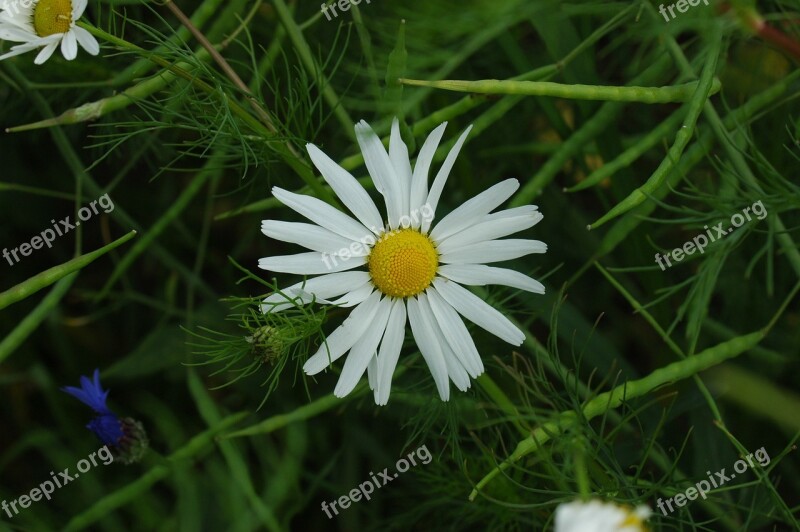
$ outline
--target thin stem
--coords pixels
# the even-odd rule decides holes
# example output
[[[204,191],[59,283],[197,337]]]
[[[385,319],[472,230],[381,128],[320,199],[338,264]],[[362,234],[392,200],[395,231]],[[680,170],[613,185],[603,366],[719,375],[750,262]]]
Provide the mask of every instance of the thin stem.
[[[276,134],[271,131],[255,117],[235,101],[220,95],[219,91],[181,66],[173,64],[161,57],[140,47],[84,22],[78,21],[78,25],[96,36],[123,48],[137,52],[155,63],[207,93],[224,99],[225,104],[229,105],[232,112],[241,119],[252,129],[263,136],[271,143],[277,141]],[[324,200],[333,205],[337,205],[336,200],[329,190],[324,187],[315,176],[313,171],[300,159],[292,154],[287,142],[280,142],[272,147],[284,161],[300,176],[319,198]]]
[[[266,126],[273,134],[278,134],[273,121],[265,107],[254,98],[252,93],[249,88],[242,80],[226,60],[200,30],[193,25],[191,21],[173,1],[167,0],[165,5],[191,33],[199,43],[210,55],[226,75],[234,84],[238,88],[247,96],[251,105]]]
[[[727,360],[740,355],[759,343],[766,334],[762,329],[753,333],[735,338],[708,349],[696,355],[660,368],[643,378],[621,384],[610,391],[598,395],[586,403],[581,412],[573,410],[563,412],[557,416],[555,420],[545,423],[533,431],[532,435],[519,442],[513,453],[478,482],[468,498],[473,501],[480,490],[499,474],[524,457],[540,448],[542,444],[559,435],[564,433],[566,429],[581,421],[588,422],[594,418],[631,400],[651,392],[661,386],[687,378]]]
[[[452,80],[435,81],[417,80],[401,78],[399,82],[404,85],[436,88],[450,91],[486,94],[500,94],[556,97],[570,99],[649,103],[665,103],[689,101],[696,92],[699,82],[694,82],[664,87],[617,86],[599,86],[575,84],[564,84],[540,81],[491,80],[470,81]],[[719,92],[721,86],[720,81],[714,78],[709,95]]]
[[[126,235],[99,249],[85,254],[60,265],[53,267],[38,274],[4,292],[0,293],[0,310],[27,297],[52,284],[72,273],[80,270],[95,260],[128,241],[136,235],[136,231],[130,231]]]

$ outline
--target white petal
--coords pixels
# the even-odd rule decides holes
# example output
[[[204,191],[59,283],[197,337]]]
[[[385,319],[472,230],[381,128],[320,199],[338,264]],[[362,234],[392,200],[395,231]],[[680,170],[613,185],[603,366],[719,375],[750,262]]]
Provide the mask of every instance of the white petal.
[[[498,311],[463,287],[452,281],[436,277],[433,282],[434,286],[442,297],[460,314],[482,328],[509,343],[516,346],[521,345],[525,338],[524,333],[520,330]]]
[[[344,307],[352,307],[364,301],[371,295],[375,288],[371,281],[368,281],[361,286],[353,290],[336,300],[328,302],[329,304]]]
[[[62,55],[68,60],[74,60],[77,56],[77,52],[78,50],[76,36],[72,31],[67,31],[64,35],[61,41],[61,47]]]
[[[308,252],[299,254],[280,256],[267,257],[259,260],[259,268],[273,272],[291,273],[302,275],[312,275],[345,271],[363,265],[366,261],[365,257],[352,257],[345,259],[317,252]]]
[[[323,177],[343,203],[355,216],[362,224],[376,234],[383,229],[383,220],[374,203],[366,191],[352,175],[332,160],[321,150],[313,144],[307,144],[306,148],[312,161]]]
[[[0,61],[16,56],[23,54],[27,52],[35,49],[39,47],[39,44],[27,43],[13,46],[10,51],[0,56]]]
[[[333,394],[338,397],[343,397],[350,393],[364,374],[369,363],[374,357],[381,339],[385,331],[390,309],[392,305],[391,298],[385,297],[378,304],[370,325],[365,332],[353,346],[347,357]]]
[[[29,0],[24,2],[15,2],[14,8],[16,9],[4,11],[0,14],[0,22],[13,25],[21,28],[35,35],[36,33],[33,27],[33,2]]]
[[[472,286],[501,285],[540,294],[545,294],[545,287],[539,281],[514,270],[492,267],[481,264],[447,264],[439,267],[438,274],[458,283]]]
[[[38,40],[38,36],[16,26],[4,26],[0,28],[0,39],[9,41],[26,43]]]
[[[376,188],[384,197],[387,209],[389,224],[391,228],[396,229],[401,213],[401,202],[398,185],[398,179],[391,161],[384,147],[379,138],[368,124],[363,120],[355,126],[356,136],[364,158],[366,166],[375,184]]]
[[[321,226],[337,234],[356,241],[365,238],[372,233],[360,223],[328,204],[314,197],[298,194],[273,186],[272,193],[280,202]]]
[[[410,198],[410,208],[411,212],[419,212],[427,200],[429,171],[438,146],[447,125],[446,121],[429,134],[418,155],[414,168],[411,185]],[[417,219],[412,225],[417,230],[421,225],[421,220]]]
[[[379,350],[377,371],[378,375],[377,385],[375,389],[375,400],[377,405],[386,405],[389,399],[392,379],[400,354],[405,336],[406,314],[406,306],[402,299],[396,298],[393,303],[386,330]]]
[[[95,56],[99,54],[100,49],[100,45],[93,35],[83,28],[78,26],[74,26],[71,31],[74,32],[78,42],[90,55]]]
[[[72,0],[72,18],[73,22],[81,18],[88,4],[88,0]]]
[[[428,194],[426,202],[434,214],[435,214],[441,194],[457,157],[467,137],[473,126],[471,124],[462,134],[448,154],[442,166],[436,176]],[[422,224],[422,228],[423,232],[427,232],[432,222],[425,220]]]
[[[487,221],[508,218],[513,218],[521,216],[528,216],[532,215],[538,211],[538,206],[534,205],[523,205],[525,206],[516,207],[499,211],[486,215],[483,221]]]
[[[369,386],[377,395],[377,389],[376,391],[377,383],[377,355],[373,355],[367,367],[368,381]]]
[[[488,220],[484,216],[483,221],[444,239],[437,241],[437,251],[442,255],[464,246],[480,242],[504,237],[531,227],[543,218],[542,214],[534,210],[532,213],[514,217],[506,217]]]
[[[328,366],[329,362],[333,362],[339,358],[354,345],[370,326],[380,299],[380,293],[376,290],[369,298],[355,308],[339,327],[330,335],[326,339],[314,355],[307,360],[303,367],[304,371],[309,375],[317,374]]]
[[[41,50],[37,56],[34,61],[35,64],[40,65],[47,61],[52,55],[58,47],[59,41],[56,40],[48,44]]]
[[[33,19],[33,6],[31,2],[25,3],[17,3],[15,7],[17,8],[16,12],[6,11],[0,13],[0,23],[16,26],[34,35],[38,38],[32,23]]]
[[[414,338],[431,372],[442,400],[445,401],[449,400],[449,381],[447,368],[441,348],[433,331],[430,323],[426,322],[420,310],[418,300],[412,297],[407,300],[408,316]]]
[[[395,171],[397,178],[397,188],[400,198],[400,215],[407,215],[410,211],[410,191],[412,175],[408,149],[401,136],[399,124],[399,120],[395,117],[392,124],[389,148],[389,156]]]
[[[498,240],[486,241],[461,247],[454,251],[440,255],[440,263],[489,263],[515,259],[533,253],[546,253],[547,245],[540,241],[519,239]]]
[[[356,256],[365,255],[369,252],[359,253],[359,247],[352,251],[351,245],[358,242],[335,233],[318,225],[294,222],[286,222],[274,220],[264,220],[261,227],[262,233],[271,238],[286,242],[298,244],[311,250],[339,255],[345,250]]]
[[[438,345],[442,352],[449,377],[460,391],[466,391],[470,386],[470,381],[469,376],[462,363],[454,353],[449,343],[445,337],[432,311],[425,293],[421,293],[418,297],[419,307],[420,312],[425,322],[429,324]]]
[[[431,308],[444,337],[456,355],[461,361],[464,367],[473,378],[477,378],[485,370],[477,349],[467,328],[458,314],[442,297],[435,288],[425,291]]]
[[[295,306],[294,301],[287,301],[287,297],[294,299],[299,299],[299,303],[306,304],[314,299],[323,300],[339,296],[360,287],[369,280],[369,274],[365,272],[343,272],[319,276],[296,284],[284,289],[279,293],[273,294],[264,299],[262,306],[262,312],[267,313],[277,312],[281,310]]]
[[[515,179],[508,179],[493,186],[465,202],[439,221],[435,228],[431,231],[430,235],[433,240],[438,242],[456,233],[481,222],[483,217],[509,198],[519,187],[519,182]]]
[[[460,391],[465,392],[471,387],[470,377],[448,344],[442,344],[442,349],[449,377],[455,385]]]

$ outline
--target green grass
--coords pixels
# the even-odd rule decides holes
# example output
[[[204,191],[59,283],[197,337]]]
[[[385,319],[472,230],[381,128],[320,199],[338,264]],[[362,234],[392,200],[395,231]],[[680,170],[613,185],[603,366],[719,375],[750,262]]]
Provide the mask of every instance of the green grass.
[[[12,501],[98,449],[87,408],[59,390],[100,367],[112,410],[144,424],[151,447],[140,463],[101,465],[11,518],[0,509],[0,530],[551,530],[556,505],[588,496],[653,508],[652,530],[800,530],[800,464],[798,460],[800,233],[800,4],[786,0],[750,2],[701,3],[667,23],[649,2],[514,0],[363,2],[329,22],[314,3],[279,0],[178,2],[213,53],[163,5],[135,1],[91,0],[83,22],[103,45],[100,55],[67,62],[57,52],[44,66],[34,66],[32,52],[0,63],[0,214],[0,248],[14,249],[107,192],[115,205],[14,264],[0,259],[0,392],[3,426],[0,442],[0,501]],[[502,264],[538,279],[548,287],[544,296],[495,287],[472,289],[526,333],[522,346],[513,347],[468,323],[487,372],[443,404],[411,334],[407,334],[388,406],[376,407],[365,379],[343,400],[332,395],[344,359],[312,379],[301,366],[349,311],[314,303],[265,317],[257,308],[262,297],[301,280],[257,269],[260,257],[298,253],[299,247],[268,239],[260,231],[261,219],[300,221],[269,194],[273,185],[342,205],[306,157],[305,143],[314,142],[377,196],[355,141],[353,122],[366,119],[387,143],[394,115],[414,158],[434,127],[450,122],[433,162],[437,169],[462,130],[474,126],[441,197],[439,217],[501,180],[516,177],[521,185],[509,206],[537,204],[545,219],[521,237],[545,241],[549,252]],[[424,444],[434,456],[331,519],[320,509]],[[665,517],[655,506],[762,447],[771,459]],[[759,201],[768,213],[662,271],[654,260]],[[753,29],[761,16],[769,28]]]

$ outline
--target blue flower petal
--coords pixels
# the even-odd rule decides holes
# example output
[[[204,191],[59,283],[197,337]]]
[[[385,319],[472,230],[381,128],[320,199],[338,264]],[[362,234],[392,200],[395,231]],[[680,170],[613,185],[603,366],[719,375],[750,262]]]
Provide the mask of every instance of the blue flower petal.
[[[124,435],[121,422],[114,414],[110,413],[95,417],[87,426],[105,445],[116,445]]]
[[[69,386],[63,387],[62,391],[71,395],[90,407],[99,414],[113,414],[106,405],[108,391],[103,391],[99,378],[99,369],[95,369],[92,380],[85,376],[80,376],[81,388]]]

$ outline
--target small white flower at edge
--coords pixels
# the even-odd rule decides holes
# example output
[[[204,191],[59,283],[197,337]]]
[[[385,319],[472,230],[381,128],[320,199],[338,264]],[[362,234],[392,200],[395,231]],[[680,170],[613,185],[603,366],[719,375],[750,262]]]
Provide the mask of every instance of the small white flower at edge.
[[[13,46],[8,52],[0,56],[2,60],[41,48],[34,61],[38,66],[48,60],[60,45],[63,56],[68,60],[73,60],[77,55],[79,43],[90,55],[98,55],[100,48],[99,43],[89,32],[75,24],[84,13],[88,0],[4,0],[0,9],[0,40],[22,43]]]
[[[618,505],[612,502],[606,502],[595,499],[587,501],[575,501],[559,505],[556,510],[554,532],[644,532],[648,530],[643,522],[648,519],[653,512],[646,506],[642,505],[632,508]]]

